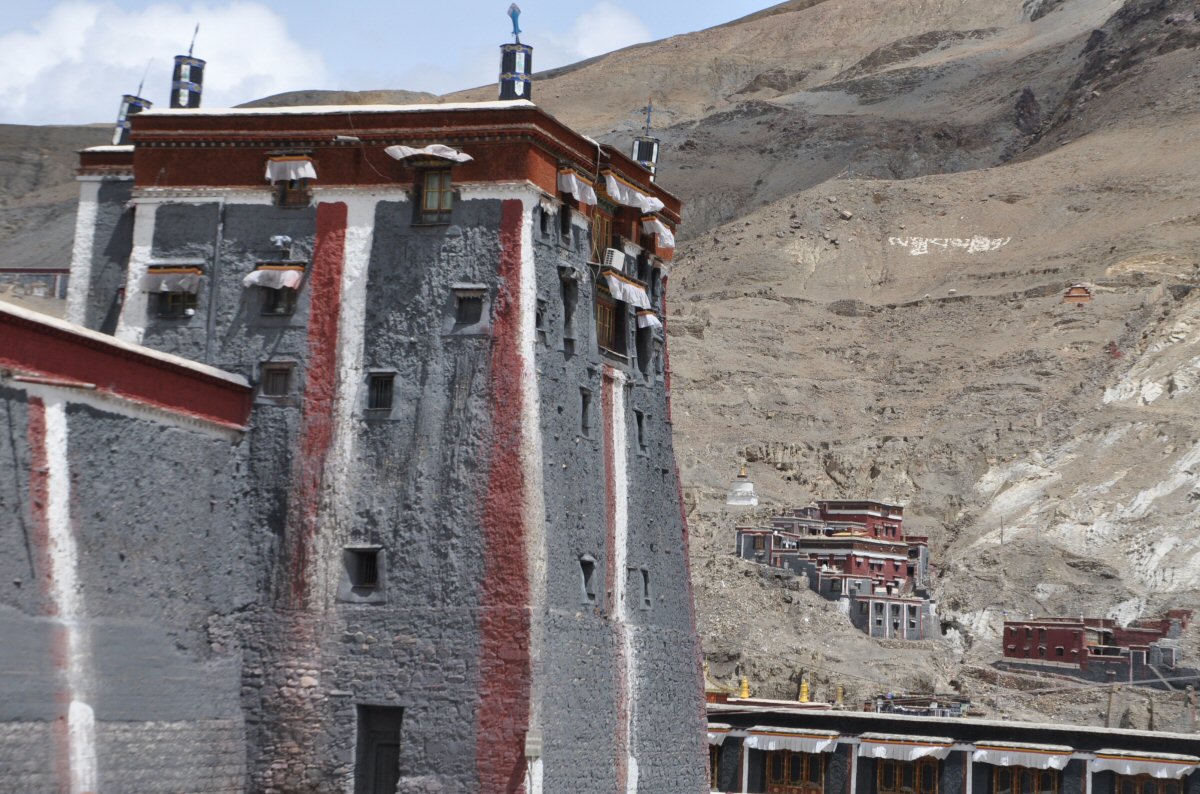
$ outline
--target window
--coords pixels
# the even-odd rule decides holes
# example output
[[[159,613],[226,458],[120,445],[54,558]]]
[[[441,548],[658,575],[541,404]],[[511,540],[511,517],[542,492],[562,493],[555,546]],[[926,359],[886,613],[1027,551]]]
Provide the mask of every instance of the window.
[[[585,603],[595,603],[596,599],[594,576],[595,576],[595,561],[593,557],[589,555],[582,555],[579,560],[581,577],[582,599]]]
[[[423,175],[420,208],[420,223],[449,223],[451,219],[451,213],[453,205],[453,195],[451,183],[451,175],[449,170],[439,169],[435,170],[426,170]]]
[[[825,754],[784,751],[773,751],[768,753],[767,770],[767,794],[823,794]]]
[[[634,414],[637,434],[637,442],[639,451],[645,453],[647,450],[645,435],[645,416],[643,412],[638,410],[634,410]]]
[[[561,293],[563,309],[563,327],[564,349],[569,353],[573,352],[573,344],[576,337],[575,318],[575,311],[578,300],[578,284],[574,278],[569,276],[562,276],[561,281]]]
[[[590,437],[590,415],[591,393],[588,389],[580,389],[580,434],[586,437]]]
[[[626,334],[627,311],[625,303],[616,301],[608,297],[598,294],[596,308],[597,338],[598,344],[601,350],[621,356],[625,356],[627,351]]]
[[[938,794],[938,761],[933,758],[924,758],[915,761],[883,760],[877,761],[877,770],[878,794]]]
[[[1117,774],[1115,778],[1114,794],[1181,794],[1184,790],[1182,781],[1169,779],[1158,779],[1148,775],[1140,775],[1134,776]]]
[[[548,309],[548,301],[542,298],[538,298],[536,303],[535,318],[535,326],[538,339],[543,344],[548,344],[548,335],[546,325],[546,313]]]
[[[1059,773],[1055,770],[1040,770],[1015,766],[1011,767],[995,767],[994,772],[994,783],[993,794],[1057,794],[1059,783]]]
[[[652,608],[652,597],[650,585],[650,575],[648,569],[642,568],[640,570],[641,596],[642,608],[647,609]]]
[[[560,243],[565,246],[570,246],[572,239],[572,211],[570,207],[563,203],[559,213],[559,223]]]
[[[294,314],[297,295],[297,290],[285,287],[277,289],[267,288],[259,288],[262,295],[261,314],[265,316],[289,316]]]
[[[482,320],[483,306],[483,294],[463,291],[456,294],[455,315],[455,327],[464,327],[478,324]]]
[[[292,364],[267,364],[262,366],[260,392],[262,396],[279,397],[288,395],[291,389]]]
[[[859,602],[859,613],[862,615],[866,615],[868,612],[868,602]]]
[[[346,547],[342,550],[342,572],[337,591],[337,600],[344,603],[373,605],[387,603],[386,584],[386,559],[379,545],[354,545]]]
[[[394,794],[400,780],[400,745],[403,709],[394,707],[359,705],[355,771],[355,794]]]
[[[197,294],[190,292],[177,291],[173,292],[158,292],[158,300],[157,313],[160,318],[178,319],[193,316],[197,307]]]
[[[550,227],[548,214],[544,207],[539,209],[539,228],[541,236],[544,238],[548,236]]]
[[[1064,646],[1056,646],[1055,652],[1057,657],[1062,659],[1065,655],[1065,650]]]
[[[830,588],[832,592],[837,593],[841,592],[842,588],[842,583],[841,579],[837,578],[830,579]]]
[[[592,225],[592,243],[591,262],[603,262],[606,250],[612,247],[613,242],[612,217],[597,206],[593,214]]]
[[[373,373],[369,375],[367,410],[391,410],[393,403],[393,391],[395,377],[395,373]]]
[[[347,570],[352,587],[372,589],[380,587],[379,560],[381,550],[377,547],[347,548]]]
[[[753,547],[755,551],[765,551],[765,538],[761,535],[756,535],[753,539]]]
[[[282,180],[275,183],[276,193],[276,205],[284,208],[307,207],[311,202],[311,192],[308,179],[291,179],[289,180]]]
[[[720,767],[721,745],[709,745],[710,783],[710,791],[717,791],[720,784]]]

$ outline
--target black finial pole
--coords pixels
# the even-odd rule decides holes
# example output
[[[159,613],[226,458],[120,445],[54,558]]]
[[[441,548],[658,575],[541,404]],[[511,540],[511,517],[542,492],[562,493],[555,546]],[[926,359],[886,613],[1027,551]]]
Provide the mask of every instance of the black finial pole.
[[[139,98],[142,94],[143,89],[145,80],[148,73],[149,69],[153,62],[153,57],[148,62],[138,87],[137,95]]]
[[[195,43],[198,33],[200,26],[198,22],[195,27],[191,43],[189,47],[188,54],[189,57],[192,57]]]

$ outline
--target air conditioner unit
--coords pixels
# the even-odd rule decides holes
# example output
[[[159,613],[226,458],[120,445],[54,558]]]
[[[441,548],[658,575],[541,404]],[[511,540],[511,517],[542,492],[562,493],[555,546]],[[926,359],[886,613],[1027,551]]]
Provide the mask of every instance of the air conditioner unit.
[[[624,271],[625,254],[613,248],[608,248],[605,253],[604,262],[604,267],[615,269],[620,271]]]

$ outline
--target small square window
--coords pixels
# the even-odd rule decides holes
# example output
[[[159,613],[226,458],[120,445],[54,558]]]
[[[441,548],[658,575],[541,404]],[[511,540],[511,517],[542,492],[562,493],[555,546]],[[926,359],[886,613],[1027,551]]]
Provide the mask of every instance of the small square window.
[[[422,181],[420,211],[420,223],[450,223],[453,204],[453,193],[451,183],[451,171],[444,169],[433,169],[424,171]]]
[[[379,545],[356,545],[344,548],[342,553],[343,573],[338,589],[337,600],[347,603],[374,604],[386,603],[386,560]]]
[[[281,180],[275,184],[276,206],[290,208],[307,207],[311,202],[312,193],[310,188],[308,179],[296,179],[292,180]]]
[[[294,314],[297,295],[296,290],[285,287],[277,289],[261,288],[262,296],[261,314],[265,316],[289,316]]]
[[[293,366],[289,364],[271,364],[262,366],[261,391],[262,396],[275,397],[287,396],[290,392]]]
[[[162,292],[158,294],[158,302],[157,313],[160,318],[180,319],[193,316],[197,307],[197,294],[190,292],[176,291],[178,292]]]
[[[369,375],[368,388],[368,396],[367,409],[382,411],[391,409],[393,404],[393,392],[395,373],[373,373]]]
[[[462,327],[477,325],[482,319],[484,297],[482,293],[470,292],[461,292],[456,294],[455,313],[455,327]]]

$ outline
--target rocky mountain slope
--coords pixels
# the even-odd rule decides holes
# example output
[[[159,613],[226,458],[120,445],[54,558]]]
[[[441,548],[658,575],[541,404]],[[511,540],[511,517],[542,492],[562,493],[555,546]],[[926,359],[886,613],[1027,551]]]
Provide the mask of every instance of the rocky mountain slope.
[[[677,452],[691,508],[694,574],[702,632],[714,678],[728,682],[745,673],[762,694],[793,697],[801,674],[813,679],[820,697],[842,682],[856,698],[887,690],[956,688],[969,692],[984,713],[1093,722],[1104,717],[1106,695],[1050,680],[998,675],[988,665],[999,656],[998,629],[1004,613],[1107,614],[1129,619],[1171,606],[1200,608],[1200,295],[1200,14],[1191,0],[793,0],[721,27],[631,48],[539,76],[534,98],[553,113],[605,140],[625,145],[652,96],[664,144],[660,179],[689,203],[669,295]],[[722,495],[740,460],[748,461],[766,507],[802,504],[816,498],[862,496],[906,502],[911,527],[932,537],[945,637],[913,647],[869,641],[813,594],[731,558],[732,526],[747,517],[726,511]],[[0,129],[0,267],[30,253],[61,258],[69,250],[71,150],[105,131]],[[1180,727],[1179,695],[1157,696],[1158,727]],[[1138,692],[1119,708],[1128,724],[1146,724],[1146,695]],[[274,103],[379,101],[368,94],[273,98]],[[1095,299],[1083,308],[1061,303],[1066,286],[1091,284]],[[494,98],[490,85],[447,98]]]

